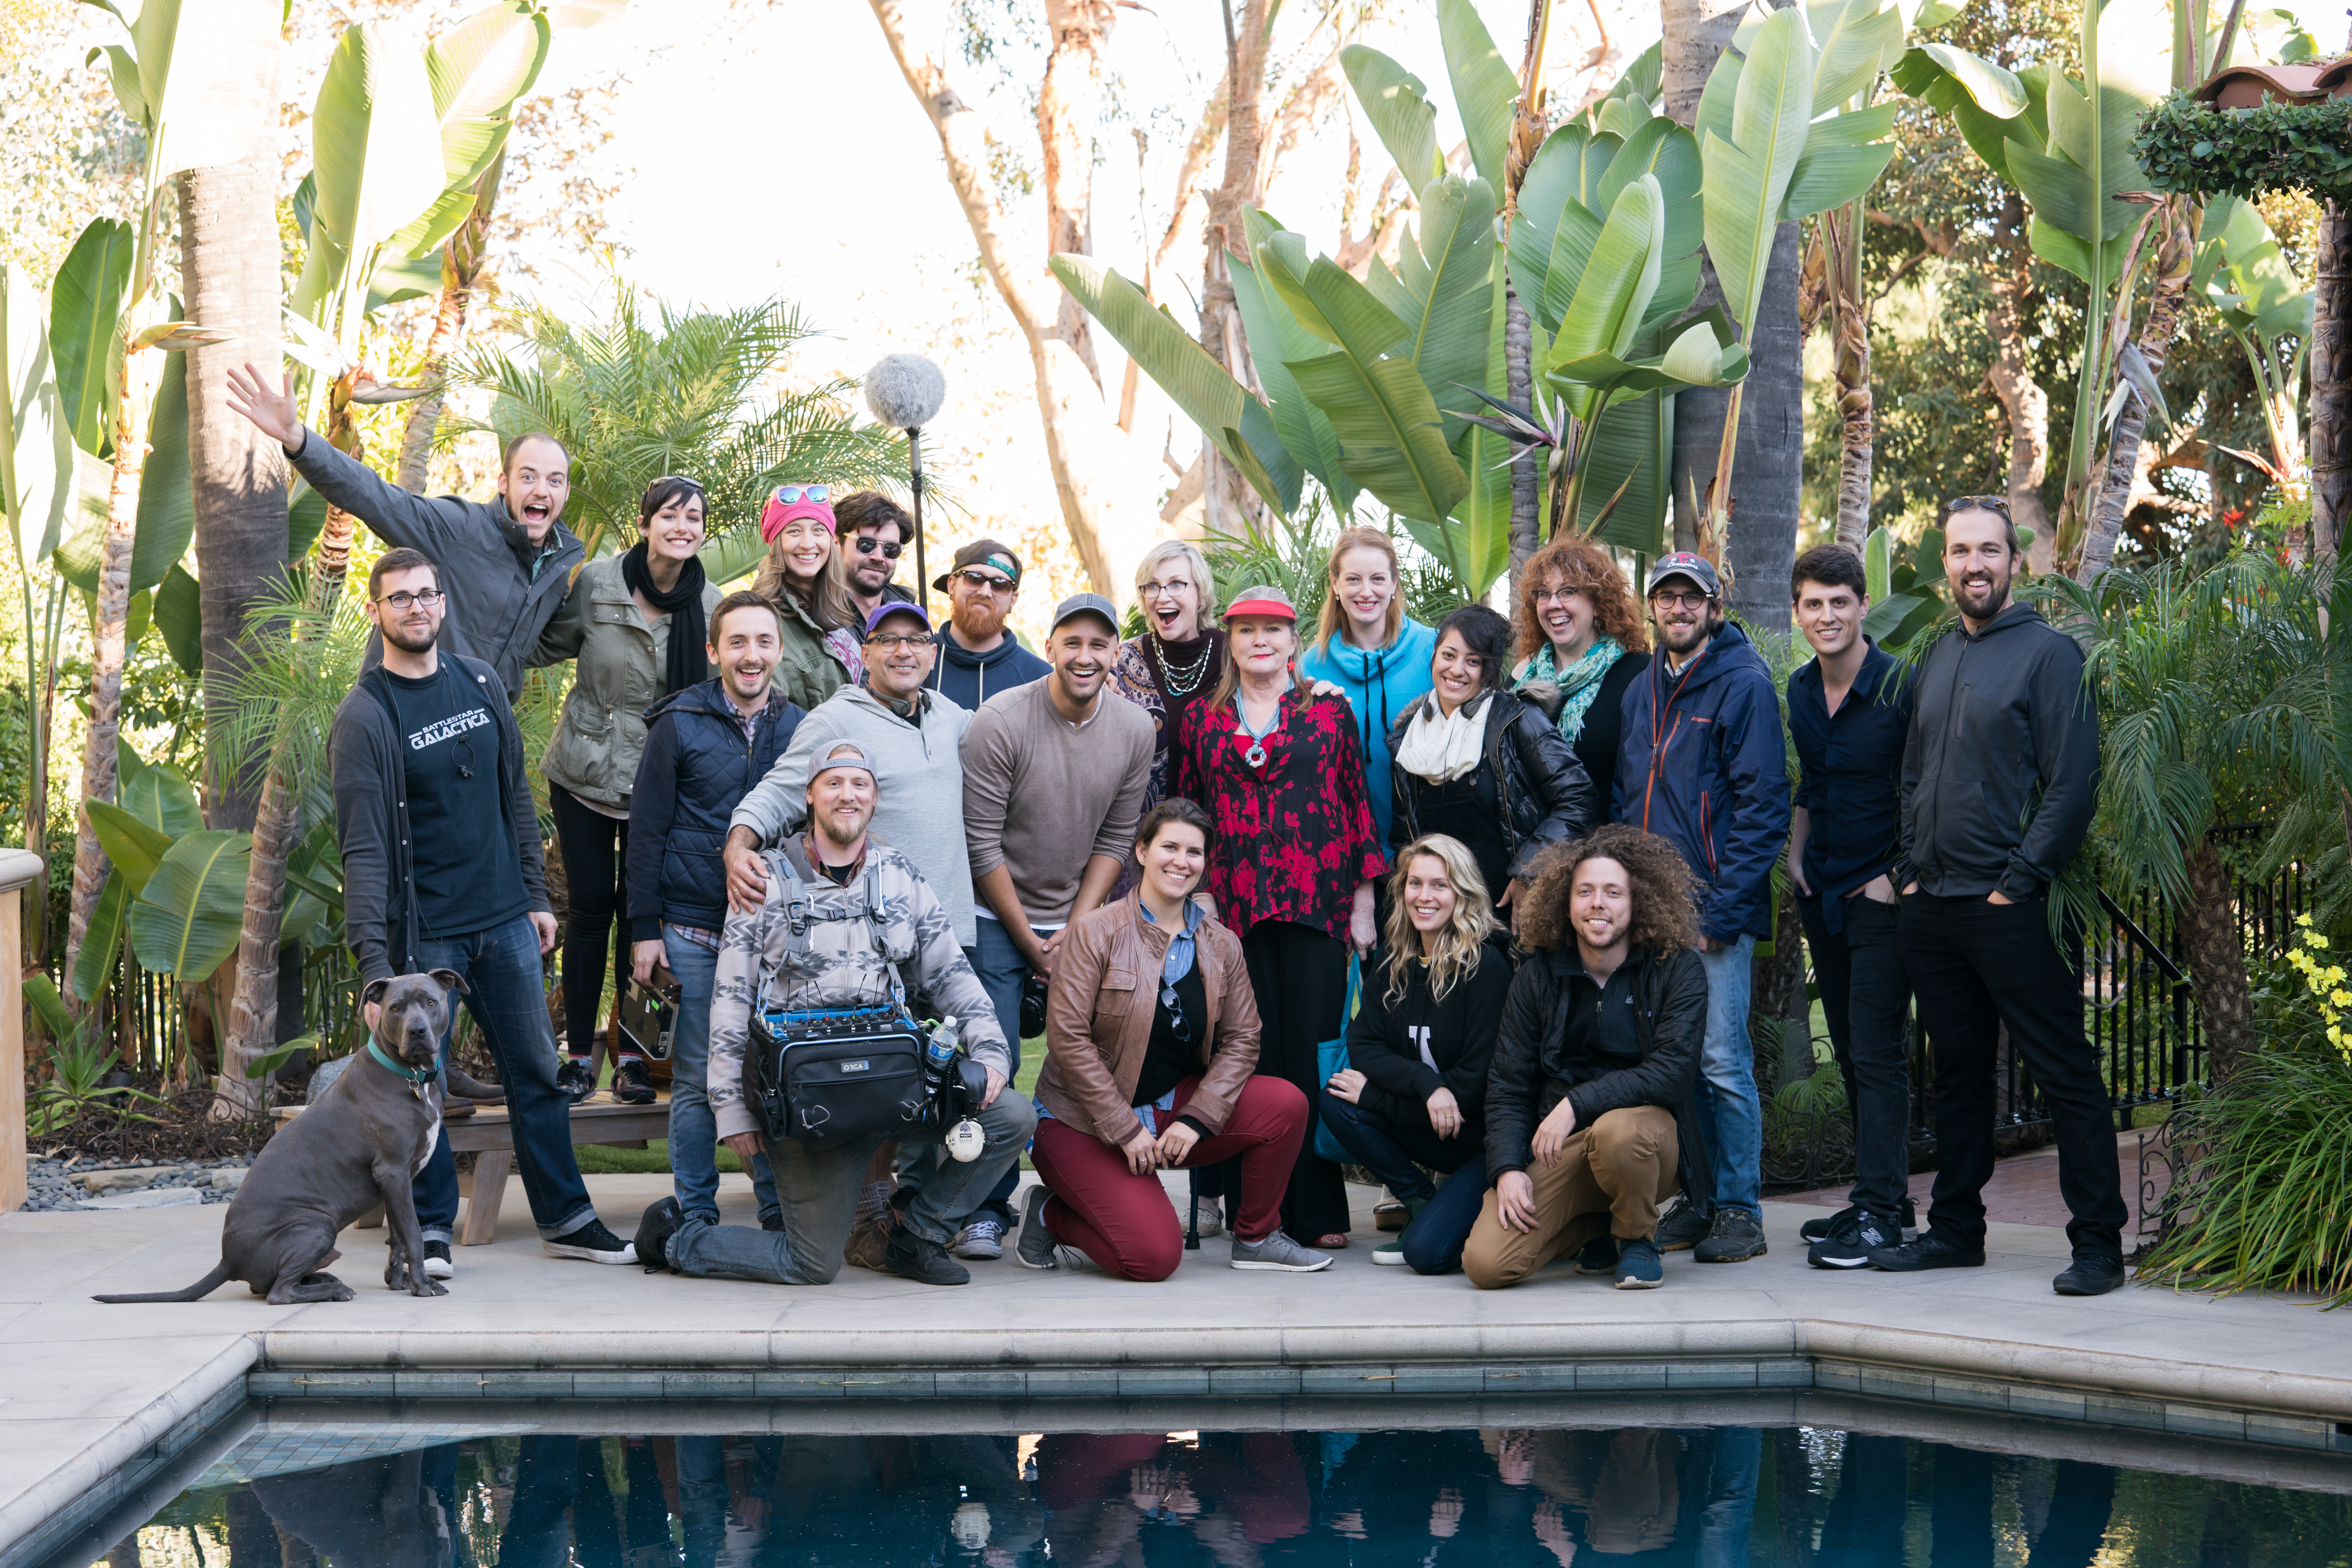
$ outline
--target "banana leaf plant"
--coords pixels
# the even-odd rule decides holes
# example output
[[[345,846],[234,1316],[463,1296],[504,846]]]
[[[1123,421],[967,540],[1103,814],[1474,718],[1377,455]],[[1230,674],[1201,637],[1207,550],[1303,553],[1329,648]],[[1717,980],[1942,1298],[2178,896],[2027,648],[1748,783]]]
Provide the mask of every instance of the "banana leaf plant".
[[[2223,450],[2263,473],[2270,482],[2291,495],[2305,489],[2304,451],[2297,405],[2314,321],[2316,296],[2298,279],[2256,206],[2233,196],[2212,196],[2204,211],[2191,276],[2191,295],[2213,310],[2244,356],[2258,385],[2271,452],[2267,458],[2225,446]]]
[[[1778,226],[1845,205],[1866,194],[1893,156],[1894,106],[1849,108],[1900,50],[1905,28],[1899,12],[1871,0],[1832,0],[1809,9],[1782,9],[1742,26],[1711,74],[1694,121],[1702,155],[1704,246],[1742,343],[1752,335],[1762,303],[1767,269]],[[1701,501],[1698,532],[1702,548],[1718,552],[1727,535],[1741,391],[1732,386],[1713,481]]]
[[[1892,73],[1900,90],[1949,115],[1977,157],[2022,195],[2032,214],[2028,239],[2034,255],[2085,285],[2084,332],[2055,552],[2063,562],[2081,555],[2099,493],[2093,471],[2103,428],[2136,392],[2143,408],[2162,409],[2155,377],[2162,358],[2125,341],[2137,279],[2144,267],[2185,289],[2189,280],[2189,258],[2172,256],[2177,222],[2165,222],[2130,143],[2137,120],[2179,78],[2198,76],[2204,27],[2183,29],[2204,5],[2178,0],[2178,10],[2151,0],[2095,0],[2083,7],[2074,73],[2042,64],[2014,72],[1956,47],[1929,42],[1908,48]],[[2154,248],[2144,243],[2152,226],[2159,237]],[[2176,34],[2199,41],[2196,48],[2184,47]]]

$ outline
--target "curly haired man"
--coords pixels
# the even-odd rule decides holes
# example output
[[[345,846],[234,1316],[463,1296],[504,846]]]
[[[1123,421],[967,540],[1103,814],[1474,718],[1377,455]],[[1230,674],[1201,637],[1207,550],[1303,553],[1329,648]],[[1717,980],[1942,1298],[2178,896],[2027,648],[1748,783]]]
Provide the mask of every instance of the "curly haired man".
[[[1481,1289],[1516,1285],[1555,1258],[1575,1251],[1578,1273],[1613,1275],[1618,1289],[1653,1289],[1664,1281],[1656,1235],[1660,1205],[1675,1193],[1682,1152],[1703,1158],[1686,1126],[1706,1017],[1708,992],[1688,870],[1669,842],[1626,825],[1612,825],[1545,854],[1520,913],[1519,938],[1534,952],[1512,984],[1491,1066],[1486,1101],[1486,1158],[1494,1181],[1461,1258],[1465,1275]]]

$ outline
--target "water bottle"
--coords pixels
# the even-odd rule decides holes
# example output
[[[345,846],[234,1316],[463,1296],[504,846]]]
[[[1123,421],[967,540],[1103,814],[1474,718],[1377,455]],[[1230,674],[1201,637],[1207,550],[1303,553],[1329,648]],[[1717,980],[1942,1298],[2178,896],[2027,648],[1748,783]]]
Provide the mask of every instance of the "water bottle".
[[[944,1016],[926,1043],[924,1069],[926,1087],[936,1113],[944,1121],[952,1079],[958,1102],[961,1101],[959,1058],[961,1055],[961,1032],[953,1015]],[[958,1163],[969,1163],[977,1158],[984,1146],[985,1135],[977,1122],[966,1115],[945,1133],[942,1150]]]

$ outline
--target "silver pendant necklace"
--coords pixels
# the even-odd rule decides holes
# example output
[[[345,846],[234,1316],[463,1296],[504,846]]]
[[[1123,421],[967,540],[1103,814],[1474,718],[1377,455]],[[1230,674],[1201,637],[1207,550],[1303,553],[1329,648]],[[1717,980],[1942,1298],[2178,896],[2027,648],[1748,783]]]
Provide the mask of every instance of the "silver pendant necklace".
[[[1189,669],[1181,669],[1170,658],[1168,643],[1155,632],[1153,636],[1168,694],[1177,698],[1188,697],[1199,688],[1212,665],[1216,649],[1213,641],[1209,641]]]

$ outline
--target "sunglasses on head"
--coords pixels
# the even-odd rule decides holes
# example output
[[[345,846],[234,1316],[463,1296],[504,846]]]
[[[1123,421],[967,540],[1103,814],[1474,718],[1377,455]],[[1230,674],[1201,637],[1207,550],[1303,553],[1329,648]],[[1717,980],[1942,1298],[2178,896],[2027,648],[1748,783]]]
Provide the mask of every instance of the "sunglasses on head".
[[[830,500],[830,489],[828,485],[817,484],[814,485],[786,485],[778,487],[772,491],[773,499],[786,505],[794,504],[803,500],[819,503],[827,503]]]
[[[1979,510],[1989,510],[2005,516],[2010,514],[2011,505],[2006,497],[1986,496],[1965,496],[1950,499],[1943,503],[1943,511],[1947,517],[1960,511]]]
[[[856,542],[856,551],[863,555],[871,555],[878,551],[887,560],[895,561],[899,559],[905,546],[897,542],[884,542],[871,534],[857,536]]]

